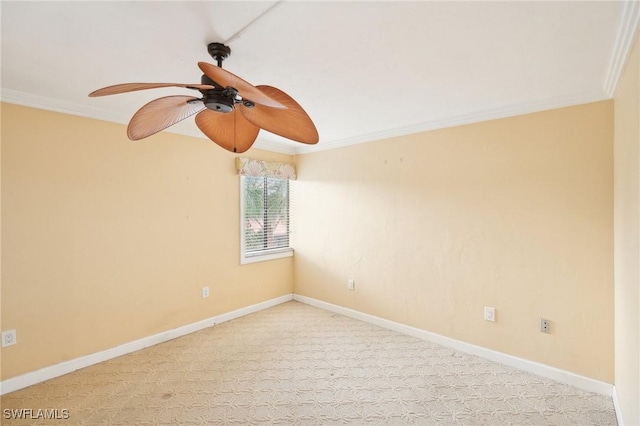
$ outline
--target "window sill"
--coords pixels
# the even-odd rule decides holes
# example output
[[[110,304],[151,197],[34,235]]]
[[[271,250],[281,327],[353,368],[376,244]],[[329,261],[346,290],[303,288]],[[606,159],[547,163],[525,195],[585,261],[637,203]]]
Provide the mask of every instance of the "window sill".
[[[266,261],[288,257],[292,257],[294,252],[292,248],[286,248],[284,249],[279,249],[257,252],[246,254],[241,254],[240,264],[246,264],[259,262]]]

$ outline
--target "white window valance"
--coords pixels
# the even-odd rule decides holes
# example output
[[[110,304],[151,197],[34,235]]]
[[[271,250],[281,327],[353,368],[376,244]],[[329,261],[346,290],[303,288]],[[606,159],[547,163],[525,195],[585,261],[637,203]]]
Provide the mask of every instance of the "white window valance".
[[[296,170],[294,164],[275,162],[270,162],[240,157],[236,157],[236,169],[239,175],[245,176],[262,177],[267,177],[283,179],[296,180]]]

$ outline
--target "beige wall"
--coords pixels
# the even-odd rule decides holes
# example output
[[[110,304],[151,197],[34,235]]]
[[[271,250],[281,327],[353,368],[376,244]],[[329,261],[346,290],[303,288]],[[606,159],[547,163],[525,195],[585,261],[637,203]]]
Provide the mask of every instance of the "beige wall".
[[[607,101],[429,132],[297,156],[298,172],[294,238],[295,289],[297,293],[600,380],[613,384],[613,101]],[[483,321],[483,306],[496,307],[497,323]],[[540,317],[552,320],[552,335],[537,331]],[[347,279],[356,279],[356,291],[347,290]]]
[[[628,59],[618,84],[614,99],[615,105],[615,173],[614,178],[615,280],[615,384],[624,425],[640,425],[640,41],[636,36],[635,44]]]
[[[239,181],[234,169],[234,157],[207,140],[179,136],[164,132],[139,142],[128,141],[124,125],[115,124],[7,104],[2,104],[2,330],[16,328],[18,345],[2,349],[2,379],[88,354],[292,292],[293,290],[292,258],[239,266]],[[292,162],[293,157],[253,150],[249,157]],[[201,287],[209,286],[212,294],[207,300],[201,297]]]
[[[423,133],[297,157],[299,178],[295,183],[294,240],[295,258],[239,266],[239,181],[233,169],[233,155],[204,140],[162,133],[141,142],[127,141],[123,125],[2,104],[2,330],[17,328],[19,345],[2,349],[2,379],[8,378],[294,291],[306,295],[607,382],[613,383],[613,103],[608,101]],[[252,149],[249,157],[292,162],[291,157]],[[553,320],[553,332],[550,336],[537,331],[540,316]],[[497,323],[482,321],[484,305],[497,308]],[[212,297],[202,300],[199,289],[210,285]],[[347,278],[356,279],[356,292],[347,290]]]

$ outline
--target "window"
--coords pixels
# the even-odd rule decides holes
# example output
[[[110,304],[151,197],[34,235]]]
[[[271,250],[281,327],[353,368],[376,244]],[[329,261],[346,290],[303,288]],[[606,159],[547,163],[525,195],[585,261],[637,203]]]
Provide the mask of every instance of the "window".
[[[293,250],[290,246],[290,190],[289,179],[295,179],[295,167],[291,164],[274,163],[237,157],[236,162],[237,171],[240,175],[241,201],[241,264],[293,256]]]

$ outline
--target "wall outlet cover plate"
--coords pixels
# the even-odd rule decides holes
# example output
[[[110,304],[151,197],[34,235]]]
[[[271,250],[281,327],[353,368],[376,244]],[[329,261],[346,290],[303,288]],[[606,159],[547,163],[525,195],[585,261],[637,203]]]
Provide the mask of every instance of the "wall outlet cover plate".
[[[495,308],[491,307],[484,307],[484,319],[488,321],[495,322]]]
[[[2,345],[0,346],[5,347],[14,345],[17,343],[16,330],[14,329],[15,330],[10,330],[2,332]]]

